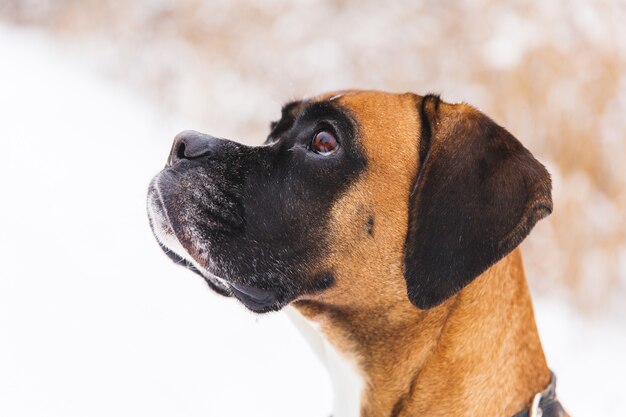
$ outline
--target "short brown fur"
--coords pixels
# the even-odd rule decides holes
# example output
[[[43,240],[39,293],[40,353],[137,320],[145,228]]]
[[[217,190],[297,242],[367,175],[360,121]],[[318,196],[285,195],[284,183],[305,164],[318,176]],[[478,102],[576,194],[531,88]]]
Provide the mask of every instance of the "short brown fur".
[[[356,360],[366,384],[363,394],[361,415],[365,417],[396,416],[510,416],[530,405],[533,395],[547,386],[550,375],[538,336],[519,249],[512,252],[443,304],[429,310],[419,310],[409,301],[403,273],[403,256],[410,191],[419,168],[420,122],[416,104],[421,98],[412,94],[397,95],[375,92],[345,92],[336,101],[357,119],[360,141],[368,158],[368,167],[364,175],[338,200],[333,209],[331,225],[333,240],[325,267],[333,269],[336,280],[335,287],[316,295],[304,297],[293,303],[304,316],[319,323],[324,334],[338,349]],[[325,100],[336,95],[331,93],[318,99]],[[467,112],[476,111],[467,105]]]

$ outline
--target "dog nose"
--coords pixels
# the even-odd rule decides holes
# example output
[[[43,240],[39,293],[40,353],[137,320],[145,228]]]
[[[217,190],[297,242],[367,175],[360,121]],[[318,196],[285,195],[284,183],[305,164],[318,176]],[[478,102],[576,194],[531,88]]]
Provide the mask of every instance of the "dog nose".
[[[214,137],[191,130],[186,130],[175,136],[172,148],[168,160],[168,164],[172,165],[181,160],[186,159],[194,159],[202,157],[215,152],[217,145],[220,140]]]

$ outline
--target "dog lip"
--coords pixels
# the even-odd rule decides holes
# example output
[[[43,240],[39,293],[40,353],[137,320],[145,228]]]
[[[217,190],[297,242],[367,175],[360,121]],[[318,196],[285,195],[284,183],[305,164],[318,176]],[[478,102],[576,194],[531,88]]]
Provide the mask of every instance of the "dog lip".
[[[147,211],[151,229],[160,247],[163,251],[174,263],[182,266],[203,277],[211,289],[223,296],[231,297],[231,292],[230,287],[223,278],[213,274],[206,266],[198,261],[193,259],[192,255],[187,251],[177,236],[171,223],[163,196],[162,189],[163,178],[165,177],[166,181],[171,179],[172,170],[163,170],[153,178],[149,186],[148,195]]]
[[[276,294],[270,291],[247,285],[238,283],[229,283],[233,294],[237,299],[243,303],[246,307],[255,312],[265,312],[281,308],[277,300]]]
[[[231,287],[237,292],[242,294],[258,303],[262,303],[267,302],[275,298],[272,292],[255,287],[242,284],[230,283]]]

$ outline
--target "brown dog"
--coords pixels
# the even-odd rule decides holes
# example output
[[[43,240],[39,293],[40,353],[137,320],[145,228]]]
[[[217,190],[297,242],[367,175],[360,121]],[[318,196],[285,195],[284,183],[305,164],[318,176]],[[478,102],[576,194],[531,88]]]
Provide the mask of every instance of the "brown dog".
[[[250,147],[192,132],[182,132],[176,139],[166,168],[150,185],[148,209],[153,230],[163,249],[175,260],[200,273],[218,293],[234,296],[255,313],[276,310],[290,304],[322,330],[334,355],[355,364],[356,394],[343,394],[349,403],[336,410],[335,416],[493,416],[536,415],[540,409],[544,417],[565,415],[554,396],[554,385],[539,341],[519,250],[515,249],[537,222],[552,211],[550,178],[546,170],[514,137],[483,114],[465,104],[446,104],[435,96],[400,95],[366,91],[341,91],[287,104],[263,146]]]

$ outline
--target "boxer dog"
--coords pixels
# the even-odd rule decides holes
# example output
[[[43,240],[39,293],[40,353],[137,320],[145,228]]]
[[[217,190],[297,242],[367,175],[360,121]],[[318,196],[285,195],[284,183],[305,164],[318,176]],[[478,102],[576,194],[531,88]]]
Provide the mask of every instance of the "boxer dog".
[[[300,317],[295,319],[313,324],[324,337],[328,358],[342,362],[332,367],[350,375],[352,383],[339,382],[336,388],[343,391],[336,404],[335,417],[460,416],[564,416],[554,391],[555,380],[546,363],[537,330],[518,246],[538,221],[552,212],[551,181],[548,172],[516,138],[481,112],[466,104],[448,104],[435,95],[396,94],[353,90],[330,93],[286,104],[262,146],[249,146],[187,130],[176,137],[165,169],[152,180],[148,194],[148,210],[151,227],[163,251],[177,262],[202,276],[216,293],[234,297],[256,314],[294,307]]]

